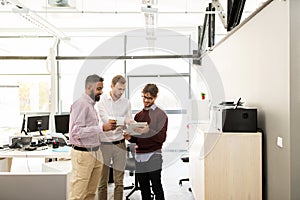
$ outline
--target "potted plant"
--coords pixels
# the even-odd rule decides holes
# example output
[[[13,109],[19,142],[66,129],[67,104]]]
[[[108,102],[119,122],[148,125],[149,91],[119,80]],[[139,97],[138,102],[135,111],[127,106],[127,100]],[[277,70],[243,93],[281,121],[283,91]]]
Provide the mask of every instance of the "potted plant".
[[[207,95],[203,92],[201,92],[201,99],[204,100],[205,100],[205,95]]]

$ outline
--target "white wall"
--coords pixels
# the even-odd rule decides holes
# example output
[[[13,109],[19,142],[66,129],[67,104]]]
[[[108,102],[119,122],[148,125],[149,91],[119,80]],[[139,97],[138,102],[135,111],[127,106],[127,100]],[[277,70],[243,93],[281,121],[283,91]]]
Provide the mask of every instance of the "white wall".
[[[290,199],[290,112],[290,94],[289,39],[289,1],[274,1],[264,9],[206,56],[203,60],[203,66],[210,58],[218,70],[222,79],[225,92],[226,99],[236,99],[240,97],[247,105],[257,107],[259,112],[258,127],[263,129],[265,132],[266,165],[267,199],[274,200]],[[279,148],[276,144],[276,140],[278,136],[283,137],[283,148]]]

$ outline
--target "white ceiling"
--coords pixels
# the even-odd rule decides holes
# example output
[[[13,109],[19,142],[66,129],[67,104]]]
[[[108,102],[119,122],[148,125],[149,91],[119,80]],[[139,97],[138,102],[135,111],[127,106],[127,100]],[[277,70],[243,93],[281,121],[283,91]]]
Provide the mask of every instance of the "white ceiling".
[[[141,11],[141,8],[146,6],[142,4],[142,0],[69,0],[70,7],[57,7],[49,6],[48,0],[0,0],[0,36],[29,34],[33,31],[36,34],[41,34],[48,35],[44,31],[40,32],[36,26],[13,11],[17,9],[16,5],[28,8],[29,10],[65,33],[77,31],[82,32],[94,30],[102,31],[109,30],[118,30],[136,28],[142,28],[146,25],[144,15]],[[158,3],[154,7],[158,9],[156,26],[160,28],[175,28],[188,29],[192,28],[196,29],[196,27],[203,24],[205,13],[205,9],[212,0],[156,0]],[[247,0],[242,18],[246,17],[264,2],[263,0]],[[216,34],[224,34],[226,31],[221,22],[218,16],[216,16]],[[226,11],[226,0],[220,0],[221,3]],[[55,2],[56,0],[51,0]]]

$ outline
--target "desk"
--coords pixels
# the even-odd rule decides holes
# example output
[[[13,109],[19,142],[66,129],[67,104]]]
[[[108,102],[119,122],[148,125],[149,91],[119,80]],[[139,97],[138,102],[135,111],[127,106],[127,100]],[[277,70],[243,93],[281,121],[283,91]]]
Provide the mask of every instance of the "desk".
[[[70,158],[70,151],[66,152],[53,151],[53,149],[49,147],[45,147],[48,149],[43,148],[32,151],[25,151],[16,149],[0,150],[0,158],[8,158],[7,169],[9,171],[11,170],[12,160],[14,158],[46,158],[44,159],[53,158]]]

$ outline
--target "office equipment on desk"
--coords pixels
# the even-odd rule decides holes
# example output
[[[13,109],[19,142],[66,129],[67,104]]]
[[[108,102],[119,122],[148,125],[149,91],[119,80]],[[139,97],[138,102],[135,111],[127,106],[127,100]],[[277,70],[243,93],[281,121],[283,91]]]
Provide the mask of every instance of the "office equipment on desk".
[[[57,133],[68,134],[69,132],[69,119],[70,115],[68,114],[65,114],[61,115],[54,115],[55,125],[55,130]]]
[[[26,132],[25,127],[26,119],[25,115],[24,113],[23,118],[21,130],[21,134],[24,133],[26,135],[28,135],[27,130]]]
[[[61,146],[70,145],[70,144],[66,137],[61,133],[51,133],[52,140],[58,142],[59,146]]]
[[[226,109],[222,111],[222,121],[223,125],[222,130],[224,132],[256,132],[257,130],[257,109],[255,108],[237,108],[235,109]]]
[[[64,135],[62,137],[61,135],[59,140],[63,140],[58,142],[62,143],[64,145],[69,145],[69,119],[70,115],[68,114],[62,114],[60,115],[54,115],[55,127],[55,129],[56,133],[60,133]]]
[[[213,107],[212,114],[212,126],[217,130],[221,132],[256,132],[257,130],[257,109],[255,108],[241,107],[242,103],[240,103],[240,98],[236,105],[232,102],[222,102],[222,103],[218,105]]]
[[[28,116],[27,119],[27,133],[30,132],[31,132],[33,136],[33,132],[38,132],[39,134],[39,135],[43,136],[42,131],[45,130],[49,130],[49,115],[42,115],[40,116]]]
[[[32,137],[27,135],[16,135],[14,136],[9,136],[9,147],[12,148],[23,148],[23,147],[25,148],[30,146],[32,139]]]

